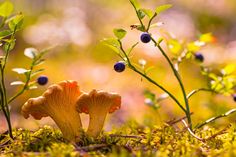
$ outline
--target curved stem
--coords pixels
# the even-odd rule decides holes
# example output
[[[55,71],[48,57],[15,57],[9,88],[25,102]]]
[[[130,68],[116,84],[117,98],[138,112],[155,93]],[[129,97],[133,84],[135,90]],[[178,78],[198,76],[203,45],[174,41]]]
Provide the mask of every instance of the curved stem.
[[[2,94],[3,110],[8,126],[9,135],[13,140],[12,129],[10,116],[10,112],[7,100],[7,93],[5,85],[5,68],[9,54],[11,46],[11,42],[10,44],[9,42],[5,53],[4,60],[1,64],[0,71],[1,69],[1,90]],[[11,40],[14,40],[15,32],[16,34],[17,25],[16,25],[13,32],[11,36]]]
[[[149,19],[148,25],[146,31],[147,33],[149,31],[152,21],[157,15],[156,11],[150,20]]]
[[[161,52],[162,54],[165,58],[169,64],[174,74],[177,79],[177,81],[178,81],[181,88],[181,92],[182,91],[185,103],[186,110],[186,114],[190,130],[191,128],[192,130],[192,124],[191,120],[190,109],[186,93],[185,89],[180,76],[178,72],[175,68],[171,61],[162,48],[152,37],[151,39],[154,43],[157,48],[158,46],[158,48]]]
[[[150,82],[157,86],[158,87],[170,96],[177,104],[186,114],[187,111],[185,109],[175,97],[176,96],[174,96],[167,90],[163,87],[157,83],[152,79],[140,71],[135,68],[130,61],[124,49],[123,48],[122,44],[120,40],[118,40],[120,44],[121,51],[122,51],[126,58],[125,57],[124,61],[127,61],[128,65],[130,68],[131,69],[142,76]]]
[[[200,89],[196,89],[192,91],[187,95],[187,99],[191,98],[193,95],[201,91],[213,92],[215,92],[210,89],[204,88],[198,88]]]

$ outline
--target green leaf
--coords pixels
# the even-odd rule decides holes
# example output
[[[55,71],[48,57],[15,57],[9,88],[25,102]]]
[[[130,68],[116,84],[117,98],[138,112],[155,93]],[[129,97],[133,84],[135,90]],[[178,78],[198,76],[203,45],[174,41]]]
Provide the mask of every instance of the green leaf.
[[[0,16],[5,17],[9,16],[10,14],[11,16],[12,11],[13,13],[14,8],[13,4],[9,1],[8,0],[4,2],[0,5]]]
[[[37,89],[38,88],[35,81],[31,81],[33,82],[29,82],[27,89],[29,90],[33,89]]]
[[[195,44],[195,42],[190,42],[192,43],[188,43],[187,46],[187,50],[191,52],[194,52],[199,51],[200,47],[199,45]]]
[[[3,45],[3,49],[6,53],[8,50],[8,52],[12,50],[13,48],[14,50],[15,44],[15,39],[10,39],[12,40],[4,40],[7,42]]]
[[[142,12],[150,18],[152,18],[154,15],[153,11],[149,9],[141,9]]]
[[[144,93],[144,97],[147,98],[151,99],[153,101],[157,100],[156,99],[156,95],[152,92],[149,90],[145,90]]]
[[[140,9],[136,12],[138,12],[138,17],[139,19],[143,19],[145,16],[145,14],[142,9]]]
[[[43,63],[44,63],[45,59],[37,59],[33,64],[33,66],[39,65]]]
[[[119,54],[120,50],[120,45],[118,41],[116,40],[118,39],[112,38],[106,38],[102,40],[101,43],[107,46],[113,50],[115,52]]]
[[[40,73],[46,69],[37,69],[39,70],[32,71],[31,76],[32,77]]]
[[[30,90],[39,88],[35,85],[30,86],[28,87],[29,89]]]
[[[38,53],[38,50],[34,48],[26,48],[24,51],[24,55],[32,59],[36,57]]]
[[[236,67],[235,64],[230,64],[228,65],[221,70],[221,73],[224,75],[228,75],[232,74],[235,70]]]
[[[166,4],[164,5],[158,6],[155,11],[156,11],[157,14],[159,14],[167,10],[173,6],[170,4]]]
[[[165,24],[162,22],[158,22],[153,24],[149,27],[152,28],[159,27]]]
[[[3,30],[5,31],[1,31],[0,34],[0,39],[2,39],[12,34],[12,32],[8,30]]]
[[[25,85],[25,83],[21,81],[13,81],[15,82],[12,82],[9,84],[14,86],[15,85]]]
[[[140,7],[140,5],[137,0],[130,0],[131,4],[137,9],[141,8]]]
[[[211,34],[213,33],[207,33],[200,35],[199,39],[201,42],[210,43],[211,43],[215,41],[215,37]]]
[[[17,72],[19,74],[24,74],[28,72],[29,70],[22,68],[13,68],[12,71]]]
[[[123,29],[113,29],[113,32],[115,36],[119,39],[120,39],[124,38],[127,32]]]
[[[171,40],[168,40],[167,44],[169,49],[173,54],[178,55],[181,51],[183,48],[181,44],[178,40],[174,39],[169,39]]]
[[[8,25],[11,31],[15,31],[14,30],[18,31],[20,28],[21,30],[21,28],[23,24],[24,16],[21,14],[19,14],[13,17],[9,20]]]

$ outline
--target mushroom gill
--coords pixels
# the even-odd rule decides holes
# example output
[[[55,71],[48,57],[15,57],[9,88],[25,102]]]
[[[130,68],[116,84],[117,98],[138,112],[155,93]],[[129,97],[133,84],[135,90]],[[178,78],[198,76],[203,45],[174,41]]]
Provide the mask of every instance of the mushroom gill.
[[[82,93],[79,88],[76,81],[62,81],[62,82],[50,86],[43,94],[43,95],[36,98],[30,98],[22,107],[22,108],[21,112],[26,119],[31,115],[36,119],[39,120],[43,117],[47,117],[48,116],[52,118],[55,122],[63,134],[63,135],[67,140],[74,141],[80,134],[82,127],[80,116],[76,109],[76,101],[78,98]]]
[[[89,125],[87,131],[88,136],[97,137],[101,131],[103,127],[104,123],[107,113],[112,113],[116,110],[120,108],[121,104],[121,96],[119,95],[114,93],[110,93],[102,91],[98,91],[94,89],[89,93],[84,93],[80,95],[77,101],[77,108],[78,112],[83,113],[81,112],[89,114]]]

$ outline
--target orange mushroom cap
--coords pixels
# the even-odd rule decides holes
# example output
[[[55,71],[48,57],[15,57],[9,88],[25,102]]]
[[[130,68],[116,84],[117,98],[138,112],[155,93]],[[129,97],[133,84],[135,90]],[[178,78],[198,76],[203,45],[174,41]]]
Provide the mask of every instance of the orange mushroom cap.
[[[72,141],[75,140],[76,137],[80,135],[80,130],[81,132],[82,126],[80,116],[78,112],[76,110],[76,101],[77,99],[82,93],[79,88],[76,81],[63,81],[59,83],[52,85],[43,93],[43,95],[36,98],[30,98],[22,107],[21,112],[24,117],[27,118],[31,115],[36,119],[39,120],[43,117],[45,117],[50,116],[55,122],[62,132],[65,138]]]
[[[107,113],[111,113],[115,111],[121,107],[121,96],[115,93],[110,93],[102,91],[98,91],[94,89],[89,93],[84,93],[81,95],[79,97],[77,101],[77,111],[81,113],[85,113],[89,114],[90,120],[89,119],[89,124],[87,132],[87,134],[93,137],[97,137],[101,131],[103,127],[104,123]]]

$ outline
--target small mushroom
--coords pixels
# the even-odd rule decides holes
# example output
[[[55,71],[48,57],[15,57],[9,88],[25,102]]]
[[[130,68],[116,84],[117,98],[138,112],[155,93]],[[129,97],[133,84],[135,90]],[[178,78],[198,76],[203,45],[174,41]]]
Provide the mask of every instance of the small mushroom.
[[[103,127],[104,123],[107,113],[112,113],[116,110],[120,108],[121,104],[121,96],[117,94],[113,93],[110,93],[102,91],[98,91],[94,89],[89,93],[84,93],[81,95],[80,96],[77,101],[77,108],[78,112],[83,113],[81,112],[89,114],[90,119],[89,120],[89,125],[87,131],[88,136],[97,137],[101,131]]]
[[[76,101],[78,98],[82,93],[79,88],[76,81],[64,81],[57,84],[51,85],[43,94],[43,95],[36,98],[30,98],[22,107],[22,108],[21,112],[26,119],[31,115],[37,120],[39,120],[43,117],[51,117],[55,122],[62,132],[64,137],[70,141],[74,141],[76,137],[78,137],[82,128],[82,126],[80,116],[76,109]]]

